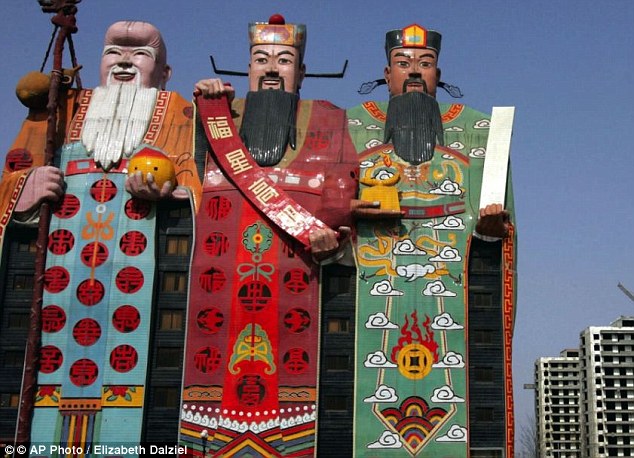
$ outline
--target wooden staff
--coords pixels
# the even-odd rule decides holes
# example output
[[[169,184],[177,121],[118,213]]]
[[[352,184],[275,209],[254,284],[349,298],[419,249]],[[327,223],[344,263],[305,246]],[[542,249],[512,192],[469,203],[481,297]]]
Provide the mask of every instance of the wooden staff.
[[[41,312],[43,299],[44,277],[51,211],[48,201],[41,204],[36,249],[36,253],[33,296],[30,313],[30,322],[27,340],[20,403],[16,433],[16,443],[26,444],[30,441],[32,416],[37,388],[37,378],[39,367],[39,354],[41,342]],[[53,55],[53,65],[48,96],[47,113],[48,111],[45,157],[45,165],[53,165],[55,152],[58,147],[57,143],[58,135],[57,117],[59,102],[59,95],[63,69],[62,64],[64,44],[67,40],[71,43],[71,34],[77,31],[75,15],[77,11],[76,5],[80,0],[38,0],[44,13],[56,12],[52,22],[58,30]]]

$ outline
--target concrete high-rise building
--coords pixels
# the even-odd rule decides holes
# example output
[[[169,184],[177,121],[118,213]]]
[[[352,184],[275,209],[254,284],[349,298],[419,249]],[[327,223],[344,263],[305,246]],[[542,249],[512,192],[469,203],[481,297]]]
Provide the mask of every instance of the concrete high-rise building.
[[[621,317],[608,326],[590,326],[581,333],[579,350],[564,350],[559,357],[546,357],[538,359],[535,364],[536,414],[539,458],[612,457],[625,457],[634,456],[634,380],[634,317]]]
[[[580,408],[579,349],[569,349],[561,352],[559,357],[544,357],[537,360],[535,364],[536,415],[537,423],[538,450],[540,458],[554,457],[569,458],[581,457]]]
[[[582,332],[580,350],[581,394],[582,413],[581,417],[583,456],[600,458],[605,457],[630,457],[634,455],[634,317],[621,317],[608,326],[591,326]]]

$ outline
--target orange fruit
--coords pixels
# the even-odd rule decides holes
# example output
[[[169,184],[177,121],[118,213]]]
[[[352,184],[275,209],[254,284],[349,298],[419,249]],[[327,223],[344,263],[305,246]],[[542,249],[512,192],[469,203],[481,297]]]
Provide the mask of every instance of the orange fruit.
[[[152,174],[155,182],[159,188],[162,188],[164,183],[168,181],[172,183],[173,189],[176,184],[175,170],[172,162],[164,153],[159,150],[145,147],[134,155],[130,160],[128,167],[128,172],[130,176],[138,171],[142,172],[143,181],[146,181],[148,172]]]

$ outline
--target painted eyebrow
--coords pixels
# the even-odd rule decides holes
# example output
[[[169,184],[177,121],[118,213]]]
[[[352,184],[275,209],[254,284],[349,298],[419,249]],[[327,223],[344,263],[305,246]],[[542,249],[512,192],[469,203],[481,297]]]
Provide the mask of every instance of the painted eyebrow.
[[[400,57],[411,58],[416,58],[416,56],[409,53],[403,52],[396,52],[393,57]],[[433,53],[429,52],[419,55],[418,57],[420,58],[425,57],[429,57],[433,58],[435,57]]]
[[[262,50],[257,50],[253,52],[253,55],[260,54],[269,57],[274,56],[272,57],[278,56],[289,55],[293,57],[297,56],[292,52],[289,50],[283,50],[279,52],[276,54]]]

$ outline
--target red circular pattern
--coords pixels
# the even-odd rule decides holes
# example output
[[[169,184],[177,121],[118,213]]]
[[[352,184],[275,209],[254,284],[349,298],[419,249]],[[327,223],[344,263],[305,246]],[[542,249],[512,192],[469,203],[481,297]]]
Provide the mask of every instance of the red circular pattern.
[[[216,292],[222,289],[225,284],[227,280],[225,273],[221,270],[213,267],[199,275],[199,284],[202,289],[209,293]]]
[[[77,214],[80,208],[81,204],[79,199],[74,195],[66,193],[60,201],[54,204],[54,215],[61,219],[67,219],[72,217]]]
[[[110,365],[115,371],[123,373],[132,370],[136,365],[138,361],[138,354],[134,347],[130,345],[119,345],[113,349],[110,355]]]
[[[203,248],[205,252],[211,256],[217,257],[222,255],[226,253],[229,247],[229,242],[227,237],[223,233],[219,232],[212,232],[208,236],[203,243]]]
[[[224,323],[224,315],[218,308],[212,307],[211,308],[207,308],[200,311],[197,316],[197,324],[200,330],[206,333],[213,334],[217,333],[222,327]]]
[[[48,305],[42,309],[42,331],[52,333],[60,331],[65,325],[66,321],[66,315],[63,309],[56,305]]]
[[[51,373],[56,371],[62,365],[63,361],[63,355],[61,351],[58,347],[52,345],[49,345],[41,347],[40,352],[40,357],[39,368],[40,372],[45,373]]]
[[[123,333],[133,332],[139,326],[141,319],[139,311],[134,307],[130,305],[123,305],[115,310],[113,314],[112,321],[114,328]]]
[[[86,358],[75,361],[70,369],[69,374],[70,379],[73,384],[79,387],[89,386],[94,383],[97,378],[99,370],[97,364],[89,359]]]
[[[194,357],[195,368],[204,373],[214,372],[219,366],[222,358],[220,350],[218,348],[209,346],[201,348],[197,351]]]
[[[93,184],[90,189],[90,194],[92,198],[96,201],[100,203],[104,203],[112,200],[115,196],[117,192],[117,188],[115,184],[110,180],[106,178],[102,178]]]
[[[54,230],[49,236],[48,241],[48,249],[52,254],[57,255],[65,255],[73,248],[75,241],[74,237],[71,231],[64,229]]]
[[[246,312],[258,312],[271,306],[272,302],[272,294],[270,289],[264,282],[258,281],[251,281],[243,285],[238,292],[238,300]]]
[[[108,249],[104,243],[98,242],[91,242],[85,246],[82,250],[80,254],[81,259],[83,264],[89,267],[96,267],[100,266],[107,260],[108,256]]]
[[[310,326],[311,321],[310,314],[305,309],[299,308],[293,308],[286,313],[284,317],[284,325],[290,332],[297,333],[303,332],[305,330]]]
[[[216,196],[209,199],[207,203],[206,208],[207,215],[210,219],[215,221],[223,219],[228,216],[231,211],[232,205],[230,200],[224,197],[220,196]]]
[[[33,164],[33,159],[32,155],[29,150],[23,149],[13,149],[6,154],[5,169],[11,172],[22,170],[30,168]]]
[[[122,252],[128,256],[135,256],[140,255],[144,251],[147,246],[147,239],[144,234],[138,231],[129,231],[122,236],[120,240],[119,246]]]
[[[309,284],[309,276],[306,272],[301,269],[290,269],[284,276],[283,282],[285,286],[291,293],[295,294],[299,294],[303,292],[308,288]]]
[[[104,297],[105,293],[105,289],[103,285],[99,280],[93,279],[94,280],[88,279],[80,283],[77,288],[77,300],[84,305],[89,306],[93,306],[100,302]]]
[[[147,217],[150,213],[151,209],[151,203],[147,201],[135,198],[131,198],[126,202],[125,207],[125,213],[127,217],[133,220],[140,220]]]
[[[44,274],[44,289],[48,292],[53,294],[58,293],[64,290],[68,285],[70,281],[70,275],[68,271],[64,268],[60,266],[54,266],[46,270]]]
[[[90,318],[85,318],[76,323],[73,329],[73,337],[78,344],[84,346],[89,346],[94,344],[101,336],[101,328],[98,322]]]
[[[284,354],[283,361],[283,365],[287,372],[293,374],[300,374],[305,372],[308,368],[309,361],[309,357],[307,352],[300,348],[293,348]]]
[[[118,272],[116,276],[115,282],[119,290],[124,293],[131,294],[135,293],[141,289],[144,283],[144,277],[142,271],[135,267],[125,267]]]

